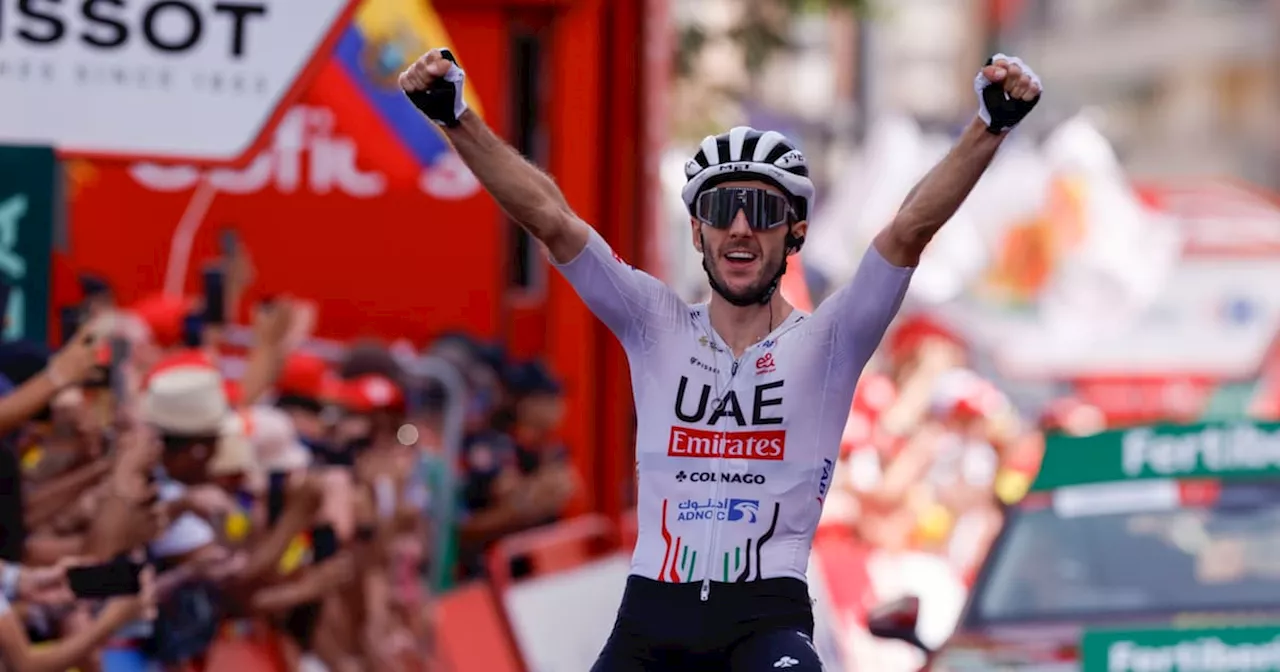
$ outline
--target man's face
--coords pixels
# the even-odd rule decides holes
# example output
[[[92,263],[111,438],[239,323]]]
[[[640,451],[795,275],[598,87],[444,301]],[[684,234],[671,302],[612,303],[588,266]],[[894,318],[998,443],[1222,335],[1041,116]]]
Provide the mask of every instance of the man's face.
[[[213,454],[213,448],[216,444],[216,437],[206,440],[195,440],[175,449],[166,449],[163,456],[163,465],[166,473],[172,478],[183,484],[190,485],[202,484],[208,481],[208,464]]]
[[[758,295],[766,289],[785,261],[787,225],[781,225],[766,229],[753,229],[744,210],[738,210],[728,228],[718,228],[691,217],[693,244],[702,254],[711,275],[730,297],[745,300]],[[727,182],[719,185],[717,189],[735,187],[758,188],[783,196],[781,191],[761,180]],[[792,234],[803,237],[808,223],[801,221],[791,225]]]

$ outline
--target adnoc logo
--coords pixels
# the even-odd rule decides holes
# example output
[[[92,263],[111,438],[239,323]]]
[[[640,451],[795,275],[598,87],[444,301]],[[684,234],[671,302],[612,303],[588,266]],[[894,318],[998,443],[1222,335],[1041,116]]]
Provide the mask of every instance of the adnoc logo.
[[[716,520],[730,522],[743,522],[749,524],[757,522],[760,504],[759,500],[749,499],[735,499],[717,500],[709,499],[701,501],[689,499],[678,504],[678,510],[677,521]]]
[[[758,500],[733,499],[729,501],[729,510],[728,521],[737,521],[745,519],[750,523],[756,523],[759,510],[759,504]]]

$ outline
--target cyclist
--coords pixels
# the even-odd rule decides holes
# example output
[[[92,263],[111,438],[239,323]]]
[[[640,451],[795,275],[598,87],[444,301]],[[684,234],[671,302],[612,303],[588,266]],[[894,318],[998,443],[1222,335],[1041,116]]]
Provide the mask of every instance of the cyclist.
[[[622,261],[592,228],[575,215],[552,180],[495,135],[464,103],[464,72],[447,49],[430,50],[399,76],[402,89],[423,114],[441,127],[459,155],[502,208],[545,246],[554,264],[623,345],[630,361],[638,422],[639,533],[629,577],[614,630],[593,669],[599,671],[666,670],[820,670],[821,664],[812,643],[812,609],[805,581],[809,551],[857,379],[900,304],[925,245],[960,206],[994,156],[1006,132],[1028,114],[1040,97],[1040,80],[1018,59],[996,54],[974,79],[980,110],[950,153],[912,190],[892,223],[874,239],[853,280],[809,315],[794,309],[776,290],[788,257],[802,248],[815,194],[804,156],[781,134],[742,127],[705,139],[687,166],[683,200],[691,215],[691,237],[714,291],[709,303],[689,306],[662,282]]]

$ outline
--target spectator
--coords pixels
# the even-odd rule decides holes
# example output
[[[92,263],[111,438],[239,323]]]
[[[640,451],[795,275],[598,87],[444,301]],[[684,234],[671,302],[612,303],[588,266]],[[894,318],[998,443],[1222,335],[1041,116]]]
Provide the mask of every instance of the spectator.
[[[352,466],[350,458],[339,451],[332,441],[332,419],[324,415],[328,403],[336,401],[341,393],[339,380],[326,361],[317,356],[305,353],[292,353],[284,361],[283,368],[276,383],[276,406],[287,414],[297,433],[300,441],[310,449],[318,462],[340,466]]]
[[[555,435],[563,410],[560,387],[540,364],[526,363],[509,367],[504,383],[513,401],[509,433],[490,428],[473,433],[465,440],[462,453],[464,515],[459,526],[463,572],[471,576],[482,572],[481,560],[488,545],[503,535],[556,521],[578,487],[578,482]]]
[[[12,479],[11,486],[0,493],[0,504],[5,512],[0,520],[0,558],[13,561],[55,562],[66,553],[78,550],[78,539],[65,544],[58,540],[33,546],[28,527],[37,499],[36,493],[29,493],[22,477],[21,456],[43,453],[42,445],[52,432],[52,403],[59,392],[74,388],[92,376],[96,369],[92,327],[84,326],[59,353],[53,355],[42,345],[26,342],[7,343],[0,347],[0,375],[19,386],[0,401],[0,434],[9,433],[12,450],[5,450],[0,459],[0,479]],[[82,477],[68,484],[64,482],[44,493],[54,495],[44,502],[46,513],[76,496],[88,485]]]
[[[420,580],[427,550],[426,539],[429,530],[422,515],[426,505],[426,485],[418,479],[416,446],[411,437],[402,433],[408,418],[407,376],[392,353],[378,341],[364,341],[353,346],[338,369],[344,379],[342,401],[345,413],[337,428],[337,440],[354,451],[358,523],[375,535],[380,551],[376,562],[368,562],[361,568],[365,595],[363,621],[359,628],[365,659],[374,667],[386,667],[402,659],[421,659],[430,653],[420,648],[426,636],[421,616],[428,607],[426,594],[421,590]]]
[[[149,546],[162,571],[190,563],[217,546],[218,536],[208,519],[216,516],[224,498],[210,498],[210,489],[200,487],[208,482],[208,467],[218,446],[223,427],[231,413],[219,373],[207,363],[188,353],[162,362],[148,380],[141,407],[142,419],[157,433],[160,445],[159,469],[155,473],[156,493],[172,522]],[[185,585],[161,602],[155,638],[155,654],[160,661],[171,667],[201,660],[216,636],[223,602],[215,585],[202,582]]]
[[[86,659],[95,649],[103,644],[118,628],[135,619],[147,616],[154,608],[154,572],[147,568],[141,576],[142,592],[136,596],[121,597],[110,600],[87,627],[72,635],[39,648],[33,647],[17,614],[11,605],[8,597],[0,596],[0,654],[9,669],[15,672],[61,672]],[[65,590],[65,567],[54,575]]]
[[[501,387],[501,373],[505,367],[505,354],[500,346],[483,344],[462,333],[450,333],[442,336],[428,350],[428,354],[439,356],[457,367],[467,383],[469,398],[467,402],[466,427],[467,434],[483,434],[489,430],[503,427],[504,417],[496,417],[503,409],[505,396]]]
[[[504,384],[513,402],[513,421],[509,431],[513,439],[518,470],[534,493],[535,506],[548,514],[534,524],[548,524],[559,518],[568,502],[578,489],[578,482],[569,462],[567,450],[555,437],[564,416],[564,401],[561,386],[539,362],[532,361],[512,366]]]

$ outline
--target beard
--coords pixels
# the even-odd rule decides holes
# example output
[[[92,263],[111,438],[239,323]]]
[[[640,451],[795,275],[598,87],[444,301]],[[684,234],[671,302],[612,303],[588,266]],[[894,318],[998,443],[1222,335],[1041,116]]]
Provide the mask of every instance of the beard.
[[[775,280],[779,275],[785,261],[785,253],[781,258],[764,261],[756,278],[745,286],[738,288],[731,288],[717,269],[718,265],[712,262],[704,251],[703,258],[703,267],[708,276],[713,290],[733,305],[744,306],[761,303],[765,296],[772,288]],[[723,253],[730,251],[726,250],[716,255],[716,259],[723,258]]]

